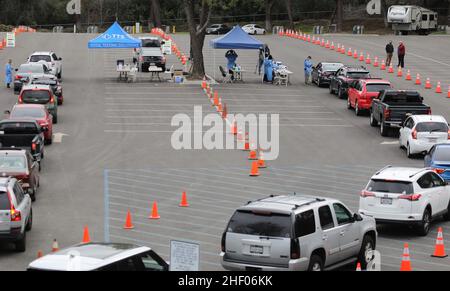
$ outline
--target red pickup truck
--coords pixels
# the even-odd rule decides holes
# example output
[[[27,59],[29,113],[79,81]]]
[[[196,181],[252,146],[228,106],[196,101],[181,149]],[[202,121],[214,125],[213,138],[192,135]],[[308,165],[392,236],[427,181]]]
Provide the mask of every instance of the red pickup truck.
[[[387,89],[391,89],[392,87],[390,82],[386,80],[378,79],[361,79],[353,82],[349,85],[347,103],[347,109],[355,109],[355,113],[358,117],[364,111],[370,111],[372,104],[372,100],[378,96],[380,91]]]

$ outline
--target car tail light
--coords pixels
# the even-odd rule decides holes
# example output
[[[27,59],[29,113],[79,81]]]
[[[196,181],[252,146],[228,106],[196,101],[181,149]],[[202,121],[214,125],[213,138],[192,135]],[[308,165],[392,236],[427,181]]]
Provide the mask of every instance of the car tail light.
[[[417,131],[418,130],[414,129],[411,134],[412,138],[416,140],[417,138]]]
[[[54,96],[52,96],[50,100],[50,103],[54,103]]]
[[[222,235],[221,242],[221,251],[224,252],[226,251],[225,242],[226,244],[226,233],[225,231]]]
[[[423,195],[419,194],[405,194],[407,195],[403,195],[399,196],[399,199],[405,199],[411,201],[418,201],[421,197]]]
[[[19,104],[22,104],[23,103],[23,99],[22,96],[19,96],[18,101]]]
[[[448,132],[448,138],[450,141],[450,129]]]
[[[366,190],[363,190],[362,192],[361,190],[360,197],[364,198],[369,197],[374,197],[375,195],[374,193]]]
[[[15,77],[16,80],[20,80],[22,77],[23,76],[17,75]]]
[[[431,115],[432,113],[432,112],[431,108],[427,110],[427,115]]]
[[[299,241],[296,237],[296,239],[291,239],[290,254],[291,259],[299,259],[300,257],[300,246]]]
[[[162,57],[162,63],[166,63],[166,57]]]
[[[15,209],[15,208],[12,201],[10,192],[9,191],[7,192],[10,203],[10,220],[13,222],[17,222],[21,221],[21,212]]]
[[[37,145],[36,147],[36,143],[32,143],[31,149],[33,150],[31,151],[36,151]]]
[[[434,172],[438,174],[442,174],[447,170],[444,169],[436,168],[432,170],[434,171]]]
[[[143,62],[144,61],[144,57],[142,56],[140,56],[140,62]]]
[[[389,119],[391,114],[391,110],[389,109],[384,109],[384,118],[385,120]]]

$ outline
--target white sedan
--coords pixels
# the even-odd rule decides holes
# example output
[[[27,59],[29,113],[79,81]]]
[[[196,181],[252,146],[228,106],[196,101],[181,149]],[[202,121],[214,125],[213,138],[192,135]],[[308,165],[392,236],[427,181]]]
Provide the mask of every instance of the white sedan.
[[[425,154],[436,144],[449,142],[450,135],[449,126],[445,118],[437,115],[412,115],[407,118],[400,130],[399,141],[401,148],[406,148],[407,155],[410,159],[414,154]]]
[[[242,27],[242,28],[246,33],[254,35],[264,35],[266,34],[266,30],[260,26],[256,24],[249,24]]]

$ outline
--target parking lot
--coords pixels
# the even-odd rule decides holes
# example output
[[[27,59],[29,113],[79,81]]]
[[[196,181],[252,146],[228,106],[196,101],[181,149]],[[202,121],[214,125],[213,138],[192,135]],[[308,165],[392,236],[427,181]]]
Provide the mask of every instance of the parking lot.
[[[397,137],[381,137],[377,128],[371,127],[367,116],[358,117],[346,108],[346,102],[329,93],[327,88],[303,85],[303,61],[309,54],[315,63],[322,61],[338,61],[348,64],[362,64],[352,58],[301,41],[275,36],[258,37],[270,46],[274,59],[283,61],[294,74],[288,87],[261,84],[260,77],[254,74],[257,61],[257,52],[239,51],[238,63],[246,69],[244,84],[214,84],[231,113],[278,113],[280,117],[280,154],[277,160],[269,162],[269,168],[261,170],[261,177],[249,177],[250,165],[246,152],[238,150],[205,150],[175,151],[170,144],[174,128],[169,124],[174,114],[183,113],[192,116],[195,105],[202,105],[204,114],[214,111],[208,99],[197,84],[178,85],[158,82],[116,83],[115,60],[132,56],[128,50],[111,50],[89,51],[86,44],[94,35],[50,34],[37,33],[20,35],[15,49],[9,48],[0,52],[0,60],[3,65],[11,57],[14,66],[22,63],[33,50],[53,50],[64,58],[63,82],[65,103],[59,110],[60,119],[53,132],[62,135],[62,141],[47,147],[40,192],[34,206],[34,226],[28,237],[27,253],[15,253],[6,245],[0,248],[0,270],[23,270],[39,251],[50,252],[52,240],[56,238],[62,248],[81,241],[83,227],[88,224],[93,241],[110,240],[148,245],[168,260],[170,239],[183,239],[200,242],[201,270],[222,270],[219,262],[220,238],[230,216],[236,208],[249,201],[273,194],[288,194],[299,193],[331,197],[341,200],[355,212],[358,208],[359,194],[375,171],[389,164],[422,167],[423,159],[408,159],[397,143]],[[398,270],[404,243],[409,241],[413,270],[450,270],[449,258],[431,258],[439,225],[443,227],[445,239],[450,232],[450,223],[437,220],[428,236],[420,237],[406,227],[380,227],[377,249],[382,253],[382,270]],[[449,36],[402,36],[407,48],[406,69],[432,80],[433,86],[440,80],[445,92],[450,81],[450,52],[446,50],[450,42]],[[401,37],[375,36],[329,36],[328,38],[373,56],[384,57],[384,46],[390,38],[396,43]],[[450,101],[445,94],[435,94],[433,90],[425,90],[419,89],[435,114],[439,114],[450,120]],[[205,42],[205,62],[208,75],[221,79],[217,66],[225,66],[224,50],[213,51],[208,45],[210,37]],[[396,88],[415,88],[411,82],[368,66],[373,75],[390,79]],[[2,86],[0,90],[0,108],[7,110],[16,102],[17,96]],[[182,51],[189,52],[188,35],[180,34],[173,37]],[[153,201],[158,201],[161,220],[148,220]],[[127,210],[132,211],[135,230],[123,230]],[[182,191],[187,191],[190,208],[178,208]],[[169,57],[169,63],[176,63],[175,58]]]

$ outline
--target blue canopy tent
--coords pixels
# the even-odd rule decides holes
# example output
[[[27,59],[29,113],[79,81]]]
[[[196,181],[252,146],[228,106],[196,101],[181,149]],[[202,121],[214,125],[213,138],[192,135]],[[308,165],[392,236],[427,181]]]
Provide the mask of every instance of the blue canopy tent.
[[[88,43],[88,49],[108,49],[131,48],[137,48],[141,47],[141,41],[131,36],[125,31],[123,29],[116,21],[108,30]]]
[[[238,25],[229,32],[223,36],[217,38],[210,41],[210,47],[217,49],[236,49],[255,50],[264,49],[266,45],[253,37],[247,33]],[[216,58],[214,52],[214,67],[216,67]],[[214,68],[214,79],[216,76],[216,71]]]

